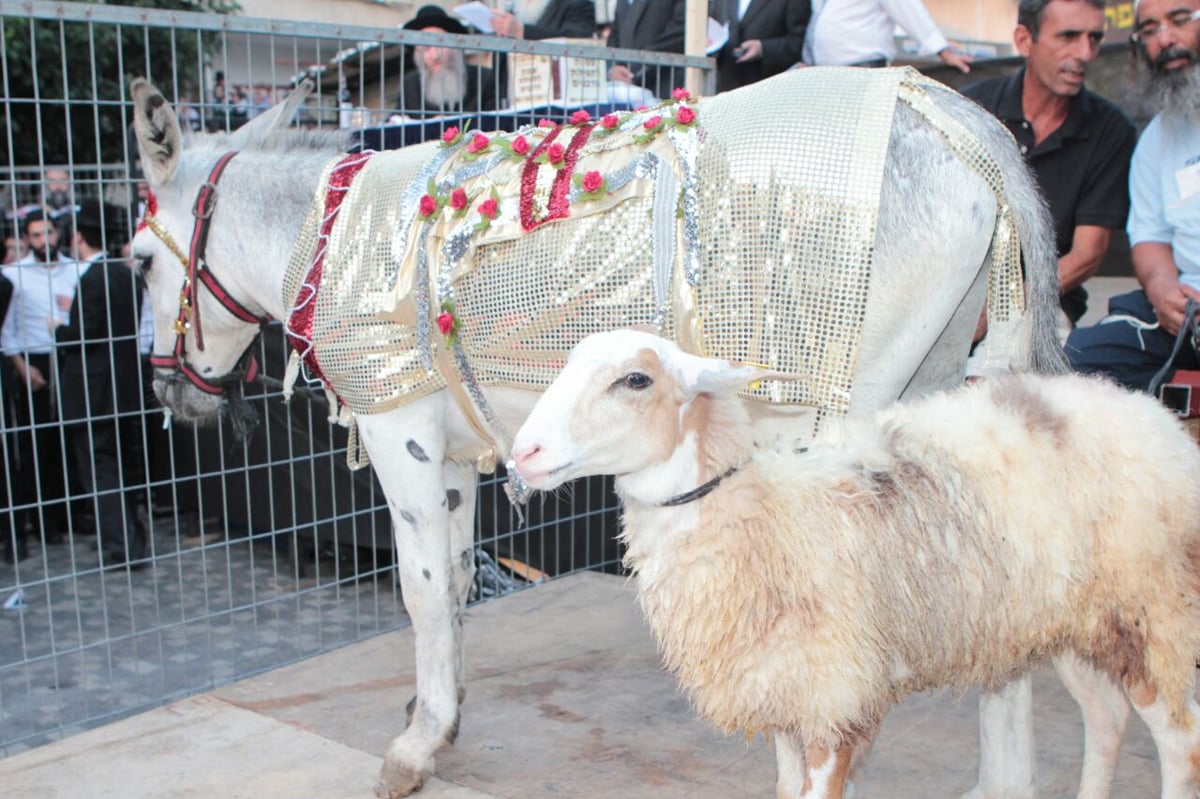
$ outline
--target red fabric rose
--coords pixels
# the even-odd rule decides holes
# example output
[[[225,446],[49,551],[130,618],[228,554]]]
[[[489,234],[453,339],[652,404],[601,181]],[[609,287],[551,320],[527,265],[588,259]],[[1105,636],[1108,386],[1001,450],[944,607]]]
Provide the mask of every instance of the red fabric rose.
[[[450,204],[455,211],[460,211],[467,207],[468,203],[468,199],[466,191],[461,188],[457,188],[451,193]]]
[[[584,191],[588,193],[593,193],[599,190],[603,185],[604,179],[602,175],[599,171],[589,171],[583,176],[581,185]]]
[[[437,316],[437,324],[440,331],[443,335],[448,335],[453,331],[455,321],[453,315],[447,312],[444,312]]]
[[[695,121],[696,115],[695,111],[690,106],[680,106],[677,112],[676,118],[679,123],[687,125]]]
[[[511,144],[512,151],[516,154],[520,155],[524,155],[528,153],[530,149],[529,141],[522,135],[518,135],[514,139]]]
[[[459,127],[451,127],[446,129],[442,134],[442,141],[448,144],[453,142],[459,135]]]
[[[477,207],[480,214],[490,220],[494,220],[498,212],[498,202],[493,198],[489,198],[483,202]]]
[[[550,163],[555,164],[561,163],[563,161],[565,153],[565,149],[562,144],[556,142],[556,143],[551,144],[547,151],[548,159]]]
[[[481,133],[476,133],[466,148],[468,153],[477,153],[487,148],[490,143],[489,137]]]
[[[426,194],[420,198],[419,210],[422,217],[428,217],[435,213],[438,207],[438,202],[433,196]]]
[[[619,117],[615,114],[610,113],[603,116],[601,122],[602,127],[610,130],[615,128],[619,122]]]
[[[570,123],[574,125],[581,125],[590,122],[591,118],[589,112],[586,110],[582,109],[573,113],[570,117]]]
[[[650,109],[645,105],[635,107],[634,111],[638,113],[644,112]]]
[[[652,130],[658,127],[662,121],[662,117],[657,115],[648,119],[643,123],[643,127],[647,130]]]
[[[543,118],[538,121],[537,126],[540,128],[552,128],[557,126],[557,123],[549,119]]]
[[[690,99],[691,95],[689,91],[685,88],[679,87],[674,89],[672,95],[675,100],[683,100]]]

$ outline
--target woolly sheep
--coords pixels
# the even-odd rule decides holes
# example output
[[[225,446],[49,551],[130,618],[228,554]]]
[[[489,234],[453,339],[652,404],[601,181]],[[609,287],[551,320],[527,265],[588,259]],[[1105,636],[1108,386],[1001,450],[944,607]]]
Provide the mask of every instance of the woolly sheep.
[[[639,599],[665,659],[702,716],[723,730],[774,736],[778,759],[777,797],[841,797],[853,749],[871,740],[889,707],[910,692],[939,688],[997,687],[1051,657],[1084,709],[1089,743],[1080,797],[1107,797],[1130,700],[1151,731],[1160,755],[1163,798],[1195,797],[1200,759],[1200,711],[1192,696],[1196,657],[1200,647],[1200,450],[1159,403],[1094,378],[1014,376],[892,407],[861,419],[830,419],[806,452],[781,455],[752,450],[744,407],[735,394],[750,381],[786,376],[726,361],[696,357],[649,333],[626,330],[594,335],[580,343],[515,438],[512,463],[529,486],[546,491],[580,475],[613,474],[623,502],[627,565],[637,574]]]

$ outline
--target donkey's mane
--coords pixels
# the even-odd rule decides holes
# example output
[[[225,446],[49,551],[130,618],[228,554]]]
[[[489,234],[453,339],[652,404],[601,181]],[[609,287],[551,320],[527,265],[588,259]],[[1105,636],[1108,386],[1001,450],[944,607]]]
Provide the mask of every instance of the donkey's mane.
[[[341,130],[325,131],[288,128],[271,133],[267,137],[256,138],[248,142],[240,142],[243,150],[264,153],[286,153],[300,150],[316,152],[344,152],[349,149],[351,142],[349,135]],[[231,148],[231,133],[205,133],[195,134],[186,140],[186,147],[189,151],[208,150],[227,150]]]

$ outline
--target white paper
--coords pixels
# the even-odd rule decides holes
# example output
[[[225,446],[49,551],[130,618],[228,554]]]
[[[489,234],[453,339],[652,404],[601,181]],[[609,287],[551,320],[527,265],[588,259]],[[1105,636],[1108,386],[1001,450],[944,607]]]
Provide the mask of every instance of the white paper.
[[[472,0],[472,2],[461,4],[452,9],[452,13],[468,24],[476,28],[483,33],[488,34],[495,33],[491,20],[493,9],[478,0]]]
[[[728,42],[729,36],[729,28],[728,24],[720,23],[710,16],[707,20],[707,40],[706,55],[712,55],[716,53]]]
[[[1200,193],[1200,163],[1193,163],[1176,172],[1176,177],[1177,185],[1181,201],[1186,200],[1199,193]]]

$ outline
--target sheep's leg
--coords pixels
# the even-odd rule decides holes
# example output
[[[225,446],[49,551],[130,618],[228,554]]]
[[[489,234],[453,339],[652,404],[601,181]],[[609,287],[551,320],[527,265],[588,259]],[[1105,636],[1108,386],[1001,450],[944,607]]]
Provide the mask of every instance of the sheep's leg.
[[[1009,683],[997,692],[980,694],[980,752],[979,783],[962,799],[1033,799],[1036,795],[1036,765],[1033,738],[1031,679],[1026,675]]]
[[[779,768],[776,790],[776,799],[843,799],[854,750],[853,744],[847,743],[835,748],[813,745],[802,747],[796,739],[785,735],[776,735],[776,755]]]
[[[1200,758],[1200,708],[1189,694],[1184,718],[1172,720],[1169,706],[1153,687],[1143,683],[1133,683],[1125,687],[1136,711],[1149,728],[1158,752],[1162,779],[1162,799],[1193,799],[1200,794],[1200,776],[1196,771]]]
[[[1110,797],[1123,735],[1130,712],[1130,706],[1121,687],[1104,674],[1081,660],[1073,653],[1066,653],[1054,659],[1055,668],[1064,685],[1079,705],[1084,719],[1084,755],[1078,799],[1106,799]]]
[[[456,738],[459,716],[458,658],[460,638],[457,634],[456,617],[461,608],[451,561],[451,534],[444,469],[445,435],[434,397],[404,407],[405,413],[359,417],[359,433],[370,454],[391,511],[404,604],[412,622],[416,663],[416,700],[408,726],[402,734],[389,743],[375,792],[386,799],[396,799],[420,788],[435,769],[434,751]]]
[[[777,770],[776,799],[791,799],[803,795],[806,775],[805,747],[794,737],[778,732],[774,737]]]

